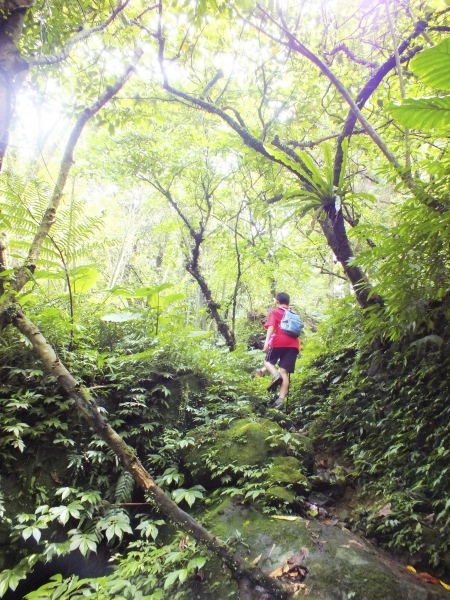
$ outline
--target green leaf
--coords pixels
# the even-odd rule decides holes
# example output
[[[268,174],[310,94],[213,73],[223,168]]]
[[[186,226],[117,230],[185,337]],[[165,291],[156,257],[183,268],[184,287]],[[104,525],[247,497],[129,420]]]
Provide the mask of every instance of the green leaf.
[[[52,319],[60,316],[61,312],[58,308],[48,307],[43,309],[40,313],[40,317],[43,317]]]
[[[97,548],[97,538],[95,534],[91,533],[85,533],[74,530],[77,532],[71,537],[70,544],[70,551],[77,549],[85,556],[91,551],[95,552]]]
[[[66,279],[66,274],[64,271],[54,272],[46,270],[37,270],[32,274],[33,279],[37,280],[41,279],[54,280],[62,279],[62,280]]]
[[[188,491],[187,493],[186,491],[185,498],[186,502],[188,503],[190,507],[193,505],[197,497],[202,497],[202,494],[194,491],[192,492]]]
[[[180,583],[184,583],[185,582],[189,574],[189,571],[186,569],[181,569],[179,572],[179,579]]]
[[[167,589],[171,587],[175,582],[178,578],[179,574],[179,570],[175,571],[172,571],[167,577],[164,584],[164,589]]]
[[[413,59],[410,66],[415,75],[421,78],[422,82],[434,88],[444,90],[450,90],[450,37],[448,37],[434,47],[428,48],[417,54]]]
[[[0,272],[0,277],[5,277],[5,278],[10,276],[14,274],[14,269],[8,269]]]
[[[192,570],[196,568],[199,569],[203,567],[206,562],[206,558],[204,557],[197,557],[190,560],[187,567],[188,570]]]
[[[203,492],[205,489],[200,485],[196,485],[188,490],[181,488],[173,491],[172,494],[174,501],[178,504],[184,499],[191,507],[197,498],[203,498]]]
[[[159,291],[157,287],[151,286],[153,287],[145,287],[139,288],[134,291],[134,298],[150,297],[158,293],[158,291]]]
[[[98,270],[96,268],[84,266],[85,267],[79,267],[71,270],[70,274],[73,279],[75,283],[75,288],[76,292],[81,293],[85,292],[92,288],[98,280],[99,274]]]
[[[135,296],[135,292],[129,288],[119,285],[118,285],[106,291],[108,291],[111,295],[115,296],[127,298],[134,298]]]
[[[436,97],[417,99],[405,99],[401,105],[392,103],[387,108],[394,118],[404,126],[413,129],[421,129],[425,130],[442,127],[450,126],[450,96]]]
[[[160,298],[160,305],[164,308],[168,306],[168,305],[179,301],[185,298],[186,296],[185,294],[181,293],[173,293],[167,295]]]

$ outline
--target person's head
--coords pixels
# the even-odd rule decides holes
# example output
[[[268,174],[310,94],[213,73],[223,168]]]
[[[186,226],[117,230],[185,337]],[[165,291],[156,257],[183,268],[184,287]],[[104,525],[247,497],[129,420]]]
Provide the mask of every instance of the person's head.
[[[289,306],[290,301],[290,297],[287,293],[283,292],[276,294],[275,301],[276,299],[277,304],[284,304]]]

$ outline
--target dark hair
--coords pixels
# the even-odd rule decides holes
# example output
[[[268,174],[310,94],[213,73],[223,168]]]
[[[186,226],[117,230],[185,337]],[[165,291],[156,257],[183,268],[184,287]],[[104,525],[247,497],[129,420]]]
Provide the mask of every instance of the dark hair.
[[[283,292],[276,294],[276,299],[280,304],[284,304],[289,305],[290,301],[290,297],[287,293]]]

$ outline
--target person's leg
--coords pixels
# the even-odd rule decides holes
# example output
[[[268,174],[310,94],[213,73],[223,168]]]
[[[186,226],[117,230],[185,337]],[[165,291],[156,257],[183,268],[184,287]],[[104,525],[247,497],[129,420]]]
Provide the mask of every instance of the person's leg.
[[[270,347],[268,350],[264,363],[264,366],[269,373],[273,375],[278,372],[275,366],[279,359],[277,352],[274,348]]]
[[[290,373],[295,371],[295,363],[298,351],[292,348],[287,348],[282,350],[282,353],[280,357],[280,367],[279,371],[282,378],[282,382],[279,395],[273,406],[275,408],[282,410],[285,405],[285,400],[289,391],[290,381]]]
[[[266,355],[265,366],[268,371],[272,376],[272,379],[270,383],[267,388],[268,391],[272,391],[282,384],[283,381],[280,372],[276,369],[276,365],[278,362],[282,353],[281,349],[271,347]]]
[[[288,393],[289,387],[289,374],[287,370],[283,368],[280,368],[279,371],[282,377],[282,382],[279,393],[279,398],[283,400],[284,400]]]
[[[264,363],[264,365],[267,371],[273,375],[274,374],[277,372],[276,366],[266,360]]]

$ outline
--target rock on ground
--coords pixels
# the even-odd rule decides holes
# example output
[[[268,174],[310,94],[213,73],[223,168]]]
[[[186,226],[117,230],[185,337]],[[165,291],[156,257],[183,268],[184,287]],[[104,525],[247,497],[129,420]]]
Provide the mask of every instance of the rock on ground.
[[[438,584],[424,583],[414,574],[363,539],[347,530],[299,517],[292,521],[279,520],[261,512],[254,506],[246,506],[227,499],[209,512],[205,524],[221,539],[235,540],[236,550],[251,562],[257,561],[258,566],[269,573],[287,564],[288,559],[294,555],[308,555],[301,559],[301,566],[309,570],[294,598],[306,597],[312,600],[450,600],[450,593]],[[204,566],[205,578],[196,588],[193,599],[216,600],[237,598],[237,584],[226,576],[218,559],[213,558]]]

